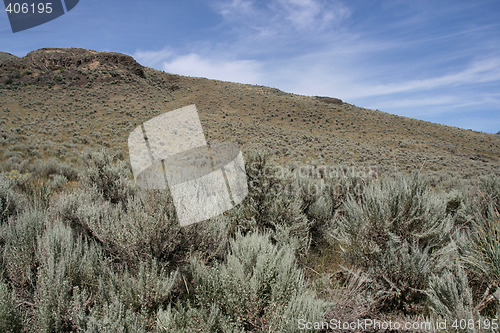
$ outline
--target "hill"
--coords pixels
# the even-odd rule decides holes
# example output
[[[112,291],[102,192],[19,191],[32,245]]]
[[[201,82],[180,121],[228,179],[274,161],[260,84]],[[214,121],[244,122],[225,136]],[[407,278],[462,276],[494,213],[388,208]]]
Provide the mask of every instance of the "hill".
[[[354,106],[333,97],[299,96],[271,88],[172,75],[141,66],[130,56],[77,49],[42,49],[21,58],[0,53],[0,261],[0,332],[301,332],[309,327],[322,332],[353,331],[365,332],[431,330],[433,322],[453,325],[491,325],[499,320],[498,291],[500,287],[500,219],[499,136],[438,125]],[[181,228],[174,191],[140,189],[131,177],[126,145],[129,131],[154,116],[193,103],[197,105],[208,140],[236,141],[246,149],[248,195],[241,203],[217,217]],[[352,166],[352,172],[325,175],[282,172],[285,162]],[[420,168],[423,174],[391,172],[395,167],[400,170]],[[389,173],[384,174],[364,173],[365,166]],[[87,148],[108,147],[106,151],[81,151]],[[268,148],[280,161],[256,148]],[[494,172],[493,177],[476,175]]]
[[[0,52],[0,83],[1,137],[4,153],[13,150],[28,150],[32,156],[58,155],[69,158],[83,146],[106,146],[126,152],[127,135],[135,127],[156,115],[190,104],[196,104],[208,141],[235,141],[245,148],[266,148],[280,159],[297,164],[304,163],[339,164],[370,166],[385,169],[395,166],[401,169],[423,168],[429,171],[444,171],[467,176],[498,171],[500,160],[500,137],[493,135],[402,117],[349,104],[335,98],[307,96],[286,93],[274,88],[175,75],[141,66],[129,55],[73,49],[42,49],[31,52],[22,58]]]

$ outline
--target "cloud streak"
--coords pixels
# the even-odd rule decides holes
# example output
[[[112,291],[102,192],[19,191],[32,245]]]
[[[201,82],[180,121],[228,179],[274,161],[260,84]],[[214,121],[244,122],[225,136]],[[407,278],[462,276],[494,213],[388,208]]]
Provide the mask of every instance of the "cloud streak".
[[[371,87],[365,90],[359,95],[354,97],[364,97],[376,95],[384,95],[410,91],[431,90],[437,88],[462,85],[470,85],[498,81],[500,80],[500,60],[495,57],[474,62],[464,69],[460,71],[441,76],[417,80],[411,80],[404,82],[393,83]]]
[[[268,1],[246,0],[234,0],[229,2],[225,1],[220,1],[215,3],[214,8],[225,20],[228,25],[237,30],[243,35],[252,34],[258,31],[258,37],[281,36],[292,33],[319,33],[339,24],[350,15],[350,9],[338,0],[280,0]]]
[[[182,73],[185,75],[212,78],[226,81],[250,83],[255,85],[261,81],[261,64],[253,60],[232,60],[210,59],[204,58],[195,52],[177,57],[172,60],[163,63],[163,70],[175,73]]]

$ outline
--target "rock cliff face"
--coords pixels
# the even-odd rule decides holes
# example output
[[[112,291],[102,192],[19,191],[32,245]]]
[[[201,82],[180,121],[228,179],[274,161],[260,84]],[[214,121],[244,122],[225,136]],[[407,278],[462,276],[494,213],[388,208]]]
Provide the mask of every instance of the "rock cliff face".
[[[69,80],[75,85],[82,85],[93,79],[104,82],[116,81],[133,75],[144,78],[144,68],[131,57],[123,54],[117,53],[99,52],[83,49],[74,48],[66,49],[53,49],[47,48],[31,52],[22,58],[6,53],[0,53],[0,83],[8,84],[17,83],[23,84],[38,83],[56,83]]]

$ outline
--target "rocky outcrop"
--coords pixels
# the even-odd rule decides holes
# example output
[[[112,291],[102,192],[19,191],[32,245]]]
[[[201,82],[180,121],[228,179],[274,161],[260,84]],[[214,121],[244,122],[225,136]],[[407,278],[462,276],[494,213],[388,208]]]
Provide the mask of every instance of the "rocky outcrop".
[[[144,72],[143,67],[139,64],[130,56],[119,53],[100,52],[77,48],[61,49],[55,49],[46,48],[28,53],[22,60],[25,66],[36,69],[47,70],[65,68],[86,68],[95,69],[100,67],[105,68],[120,67],[127,70],[136,75],[144,78]]]
[[[0,84],[9,85],[38,84],[57,84],[82,85],[92,82],[109,82],[137,78],[145,78],[144,67],[138,63],[130,56],[119,53],[109,52],[99,52],[85,49],[75,48],[60,49],[56,48],[45,48],[28,53],[25,57],[20,58],[8,53],[0,53]]]

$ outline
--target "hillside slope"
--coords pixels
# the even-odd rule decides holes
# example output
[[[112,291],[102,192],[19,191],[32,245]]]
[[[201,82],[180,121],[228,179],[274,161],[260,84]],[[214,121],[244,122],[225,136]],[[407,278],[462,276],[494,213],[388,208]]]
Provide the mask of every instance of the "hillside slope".
[[[196,104],[208,141],[231,141],[239,143],[244,149],[263,148],[270,150],[280,159],[297,164],[310,163],[360,165],[384,169],[396,167],[400,169],[424,168],[429,171],[443,171],[468,176],[500,171],[500,136],[467,130],[401,117],[348,104],[334,98],[322,98],[285,93],[273,88],[174,75],[141,66],[131,57],[116,53],[107,53],[78,49],[41,49],[21,58],[0,52],[0,142],[4,159],[14,155],[13,151],[25,151],[34,156],[58,155],[69,158],[84,146],[106,146],[126,152],[127,137],[130,131],[145,121],[159,114],[190,104]]]

